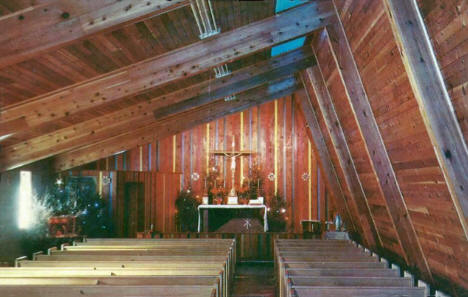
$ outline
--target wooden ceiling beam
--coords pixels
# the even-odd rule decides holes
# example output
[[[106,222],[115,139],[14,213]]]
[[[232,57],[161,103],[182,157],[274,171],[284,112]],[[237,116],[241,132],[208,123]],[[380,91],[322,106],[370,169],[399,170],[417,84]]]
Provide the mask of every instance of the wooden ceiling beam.
[[[195,75],[210,69],[215,66],[230,62],[268,48],[274,45],[309,33],[317,29],[329,24],[334,14],[333,5],[330,0],[316,0],[271,17],[213,37],[196,43],[97,77],[44,95],[32,98],[19,104],[7,107],[0,112],[0,126],[23,117],[21,126],[9,125],[4,134],[14,133],[26,128],[30,128],[51,121],[64,118],[77,112],[98,106],[103,103],[112,101],[123,97]]]
[[[359,225],[356,225],[357,220],[354,220],[349,207],[349,202],[343,190],[344,190],[339,181],[336,171],[334,167],[326,144],[318,122],[317,117],[309,99],[309,93],[304,90],[297,92],[295,97],[297,99],[305,119],[308,130],[312,138],[312,142],[314,146],[318,156],[320,166],[324,175],[325,180],[334,198],[343,203],[336,203],[337,207],[339,207],[344,220],[348,228],[355,232],[360,231]]]
[[[59,0],[40,0],[38,4],[0,18],[0,28],[4,28],[0,35],[0,68],[26,60],[48,51],[61,47],[77,40],[87,38],[94,34],[112,30],[129,23],[134,23],[151,16],[155,16],[180,7],[191,4],[189,0],[123,0],[119,1],[111,0],[87,1]]]
[[[308,60],[313,56],[310,48],[306,47],[301,48],[266,60],[262,60],[253,65],[247,66],[232,72],[231,74],[220,79],[207,80],[190,85],[184,88],[170,93],[164,92],[159,96],[148,99],[144,99],[144,105],[141,99],[136,100],[135,105],[126,109],[119,109],[123,116],[109,112],[108,115],[97,116],[86,121],[87,124],[94,119],[100,121],[95,125],[88,126],[85,131],[93,131],[100,128],[110,121],[104,120],[109,116],[115,115],[122,120],[122,116],[128,118],[156,109],[188,99],[206,93],[211,93],[218,89],[233,85],[235,82],[244,81],[249,82],[253,77],[280,67],[295,63],[302,63],[309,64]],[[41,142],[36,140],[42,135],[53,134],[50,138],[59,143],[65,139],[69,139],[71,134],[66,132],[66,126],[63,126],[64,119],[58,119],[38,126],[37,129],[24,130],[15,134],[14,137],[0,139],[0,145],[3,145],[3,153],[11,151],[9,147],[14,151],[22,150],[21,143],[31,145]],[[11,128],[8,124],[0,125],[0,135],[5,135]],[[22,125],[27,126],[23,117],[10,124],[18,127]],[[128,96],[112,102],[119,105],[133,96]],[[90,108],[81,113],[95,114],[94,109]],[[81,125],[86,123],[82,122],[81,124],[72,127],[76,127],[75,132],[79,132]],[[143,92],[135,96],[140,98],[149,93]],[[80,112],[76,115],[71,116],[72,122],[75,116],[80,116]],[[149,95],[155,91],[150,90]],[[55,128],[56,124],[61,128]],[[65,134],[68,138],[64,138]]]
[[[243,80],[239,80],[232,84],[230,88],[210,89],[210,92],[182,101],[172,104],[168,104],[164,107],[154,110],[154,116],[157,120],[164,117],[186,111],[201,105],[207,104],[215,100],[244,91],[295,73],[310,66],[316,62],[310,49],[305,48],[297,50],[284,56],[279,56],[264,62],[257,66],[248,68],[255,68],[256,72],[261,70],[262,75],[247,77]],[[274,65],[277,68],[271,69]],[[249,71],[241,71],[247,73]]]
[[[334,58],[341,79],[344,85],[349,103],[351,107],[366,145],[367,153],[371,161],[372,167],[378,179],[388,210],[401,241],[402,246],[408,257],[409,264],[418,267],[423,277],[432,282],[432,275],[408,210],[391,162],[381,135],[369,101],[349,43],[338,13],[336,13],[336,21],[331,25],[326,27],[327,41]]]
[[[9,146],[4,147],[0,155],[0,171],[8,170],[42,159],[77,148],[85,143],[92,143],[113,136],[118,135],[130,129],[150,124],[155,121],[150,110],[181,104],[188,102],[192,108],[223,98],[234,93],[244,92],[248,90],[290,75],[313,64],[315,60],[311,48],[302,48],[238,70],[230,75],[221,79],[210,80],[167,94],[155,98],[115,112],[89,120]],[[186,111],[179,108],[178,112]]]
[[[343,131],[341,125],[340,121],[336,113],[332,99],[322,75],[319,62],[317,60],[317,65],[300,72],[305,91],[309,93],[309,99],[314,100],[312,107],[317,106],[316,114],[320,114],[324,121],[327,129],[323,133],[329,136],[338,159],[338,164],[334,167],[341,170],[345,179],[345,183],[350,194],[350,199],[353,205],[352,209],[356,211],[355,217],[359,220],[363,230],[363,237],[367,245],[375,249],[382,247],[382,242],[379,234],[360,180]],[[310,95],[315,93],[315,96]]]
[[[138,129],[128,130],[120,135],[113,137],[55,156],[53,163],[53,167],[57,171],[63,171],[101,159],[114,154],[120,151],[128,150],[137,146],[147,144],[151,142],[171,135],[176,134],[193,127],[246,109],[254,106],[289,95],[298,89],[299,85],[293,77],[289,77],[275,84],[282,87],[273,88],[269,85],[250,90],[239,95],[237,100],[227,102],[223,100],[218,101],[187,112],[170,117]]]
[[[466,238],[468,239],[468,149],[447,90],[433,49],[416,1],[411,0],[405,1],[385,0],[386,7],[392,26],[393,33],[399,47],[408,76],[426,127],[450,192],[457,213]]]

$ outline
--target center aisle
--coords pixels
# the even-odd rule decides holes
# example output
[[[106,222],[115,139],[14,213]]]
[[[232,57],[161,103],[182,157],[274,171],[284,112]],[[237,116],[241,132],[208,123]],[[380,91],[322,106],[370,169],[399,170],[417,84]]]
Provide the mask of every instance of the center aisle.
[[[234,277],[232,297],[275,297],[275,285],[273,263],[251,263],[253,262],[245,263],[246,262],[237,264],[236,273]]]

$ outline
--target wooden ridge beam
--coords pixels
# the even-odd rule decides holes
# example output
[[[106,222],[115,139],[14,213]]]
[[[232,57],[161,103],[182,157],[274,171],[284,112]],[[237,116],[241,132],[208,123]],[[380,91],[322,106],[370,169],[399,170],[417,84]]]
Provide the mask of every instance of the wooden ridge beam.
[[[384,0],[395,38],[399,47],[404,65],[407,73],[428,133],[447,184],[465,236],[468,240],[468,149],[447,90],[432,46],[422,18],[418,9],[418,4],[413,0],[402,1],[398,0]]]
[[[336,203],[339,208],[340,204],[343,217],[349,228],[353,231],[362,231],[360,225],[356,225],[350,210],[349,209],[349,202],[346,196],[343,192],[343,189],[340,183],[334,167],[326,144],[315,113],[310,100],[308,97],[310,95],[305,91],[301,91],[296,97],[304,115],[308,129],[312,137],[314,146],[319,158],[319,163],[324,175],[326,181],[332,194],[335,199],[342,201],[342,204]]]
[[[241,111],[253,106],[289,95],[299,88],[297,81],[293,77],[289,77],[273,85],[268,85],[247,91],[238,95],[237,100],[227,102],[223,100],[218,101],[196,109],[170,117],[138,129],[128,130],[120,135],[116,136],[55,156],[53,163],[53,167],[57,171],[63,171],[101,159],[114,154],[117,152],[130,149],[183,131],[189,129],[194,126],[209,122],[218,118]]]
[[[246,91],[260,86],[268,82],[277,80],[290,75],[298,70],[303,69],[315,62],[311,49],[303,48],[241,69],[234,72],[229,76],[222,79],[208,80],[196,85],[154,98],[150,100],[109,114],[85,121],[75,125],[36,137],[20,143],[4,147],[0,155],[0,171],[12,169],[32,162],[74,149],[86,143],[92,143],[113,136],[118,135],[130,129],[150,124],[155,121],[150,110],[187,102],[194,103],[198,106],[220,99],[232,94]],[[203,92],[197,96],[193,96]]]
[[[66,45],[71,42],[89,37],[94,34],[112,30],[129,23],[133,23],[151,16],[155,16],[180,7],[191,4],[189,0],[123,0],[119,1],[111,0],[87,1],[59,0],[40,0],[38,3],[25,9],[0,18],[0,28],[4,28],[0,34],[0,68],[32,58],[40,54]]]
[[[394,171],[365,90],[351,49],[338,13],[337,11],[336,16],[336,20],[334,24],[326,27],[328,45],[333,55],[341,79],[345,88],[348,99],[362,136],[366,145],[367,153],[370,158],[373,169],[377,177],[385,199],[389,213],[395,226],[403,248],[406,252],[409,264],[418,267],[423,277],[432,281],[432,275],[408,210]]]
[[[334,14],[333,5],[330,0],[315,0],[280,14],[216,36],[164,54],[117,70],[77,84],[40,96],[29,99],[17,105],[10,105],[0,112],[0,126],[23,117],[23,124],[18,127],[10,125],[5,134],[14,133],[22,129],[33,127],[54,120],[60,119],[77,112],[98,106],[104,102],[109,102],[123,97],[195,75],[218,65],[224,64],[268,48],[274,45],[309,33],[330,23]]]
[[[319,62],[317,60],[317,65],[302,71],[301,75],[305,90],[310,93],[314,93],[314,96],[309,95],[309,98],[315,101],[317,108],[316,114],[321,114],[328,130],[322,134],[328,133],[338,158],[338,163],[336,167],[342,170],[346,185],[350,194],[350,200],[356,205],[353,207],[357,212],[355,216],[359,219],[362,227],[367,245],[375,249],[382,247],[382,241],[379,234],[365,194],[352,157],[339,119],[336,113],[332,99],[322,75]]]

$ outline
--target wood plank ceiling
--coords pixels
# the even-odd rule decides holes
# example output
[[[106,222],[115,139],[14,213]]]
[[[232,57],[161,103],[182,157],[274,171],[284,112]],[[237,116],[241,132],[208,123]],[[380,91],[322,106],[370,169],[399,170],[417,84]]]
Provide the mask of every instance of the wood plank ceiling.
[[[199,42],[199,33],[190,5],[182,5],[178,2],[171,4],[177,8],[162,14],[156,10],[155,16],[141,13],[147,17],[131,23],[125,22],[119,26],[89,35],[72,42],[65,40],[60,48],[51,47],[48,51],[37,51],[35,56],[15,57],[1,64],[8,65],[0,68],[0,128],[2,169],[7,169],[54,155],[50,153],[43,154],[37,151],[62,143],[73,137],[78,125],[88,130],[78,130],[84,135],[90,136],[89,142],[105,138],[107,134],[101,133],[97,138],[94,127],[106,116],[113,114],[112,122],[105,122],[107,128],[121,121],[130,121],[138,127],[138,123],[130,115],[136,110],[142,109],[142,104],[152,98],[157,98],[176,91],[190,87],[194,95],[206,91],[207,83],[201,90],[199,84],[215,78],[210,66],[175,81],[168,81],[151,88],[132,89],[128,92],[116,90],[111,94],[99,89],[103,86],[102,81],[107,79],[105,87],[109,87],[119,81],[119,71],[132,66],[136,74],[140,65],[145,65],[145,61],[161,57],[175,50]],[[18,41],[18,34],[22,34],[26,29],[22,25],[33,21],[47,10],[49,19],[54,17],[54,22],[62,25],[67,24],[69,19],[83,17],[73,15],[74,11],[86,14],[86,9],[92,9],[96,7],[72,7],[73,1],[45,1],[36,1],[33,6],[29,1],[2,1],[0,5],[2,18],[0,24],[8,25],[8,37],[1,37],[8,42]],[[223,33],[271,17],[274,13],[275,1],[248,2],[226,1],[215,1],[213,7],[217,22]],[[231,70],[235,71],[269,58],[269,50],[252,50],[229,65]],[[85,103],[86,91],[90,96],[103,93]],[[134,8],[126,6],[120,11],[124,14]],[[12,155],[21,156],[13,162],[9,161]],[[0,52],[7,53],[10,48],[6,45]],[[81,136],[80,144],[90,144]],[[94,119],[94,125],[82,125]],[[76,144],[57,151],[70,150]],[[34,157],[22,158],[35,151]],[[56,95],[69,96],[64,100]],[[108,73],[117,73],[117,79]],[[68,13],[67,20],[61,15]],[[163,3],[168,1],[155,1]],[[69,93],[75,91],[75,95]]]

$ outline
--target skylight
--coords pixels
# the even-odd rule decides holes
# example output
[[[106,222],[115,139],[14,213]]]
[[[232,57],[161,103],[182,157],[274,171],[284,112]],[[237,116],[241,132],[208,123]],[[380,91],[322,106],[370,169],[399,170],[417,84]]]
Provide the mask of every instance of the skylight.
[[[301,37],[296,39],[288,41],[273,47],[271,51],[271,56],[273,57],[290,51],[294,50],[303,46],[305,41],[305,37]]]
[[[277,0],[276,3],[275,13],[279,13],[283,11],[296,6],[304,3],[310,0]]]
[[[285,42],[279,45],[272,47],[271,52],[271,56],[276,56],[294,50],[303,46],[305,41],[305,37],[299,37],[299,38]],[[276,5],[275,12],[278,13],[288,9],[304,3],[309,0],[277,0]]]

